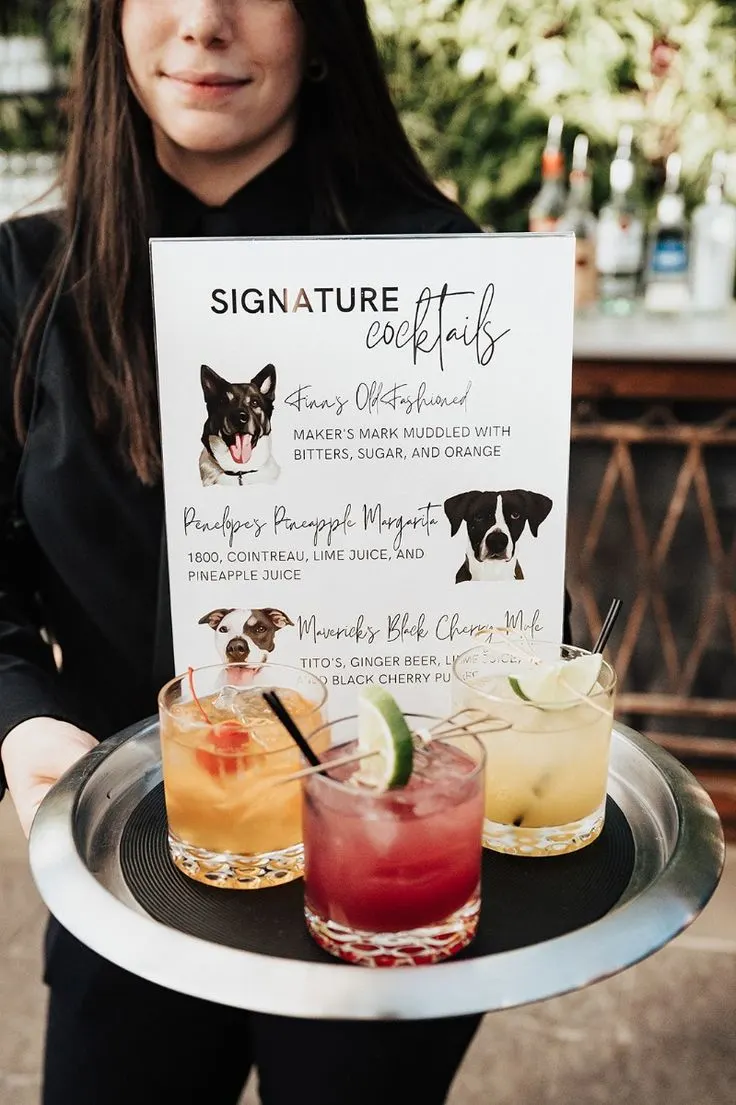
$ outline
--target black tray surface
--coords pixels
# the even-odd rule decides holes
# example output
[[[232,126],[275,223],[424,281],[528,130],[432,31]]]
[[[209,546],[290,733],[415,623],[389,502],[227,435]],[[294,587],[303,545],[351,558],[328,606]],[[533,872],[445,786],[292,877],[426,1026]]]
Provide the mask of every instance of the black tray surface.
[[[175,867],[168,854],[163,784],[159,784],[146,794],[129,817],[120,838],[120,861],[125,882],[138,903],[156,921],[189,935],[224,946],[269,956],[311,962],[336,962],[310,939],[303,918],[303,883],[300,879],[287,885],[254,891],[216,889],[189,879]],[[609,913],[626,890],[634,867],[635,843],[626,817],[609,795],[604,829],[596,842],[570,855],[531,859],[483,851],[481,916],[476,940],[456,959],[481,957],[525,947],[559,937],[593,923]]]

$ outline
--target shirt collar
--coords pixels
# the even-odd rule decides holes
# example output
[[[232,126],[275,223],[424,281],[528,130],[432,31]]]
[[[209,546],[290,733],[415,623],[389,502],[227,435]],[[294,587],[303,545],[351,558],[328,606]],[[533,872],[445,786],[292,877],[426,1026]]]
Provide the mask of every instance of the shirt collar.
[[[294,236],[309,233],[310,203],[307,172],[303,156],[298,146],[294,145],[255,177],[239,189],[223,205],[213,206],[204,203],[159,167],[157,174],[157,189],[162,237],[217,237]]]

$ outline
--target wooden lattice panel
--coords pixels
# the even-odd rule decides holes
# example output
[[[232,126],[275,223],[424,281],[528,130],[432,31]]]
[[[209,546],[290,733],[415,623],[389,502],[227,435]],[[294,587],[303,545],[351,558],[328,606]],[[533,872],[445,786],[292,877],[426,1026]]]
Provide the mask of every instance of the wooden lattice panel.
[[[685,739],[736,738],[736,411],[726,411],[710,422],[679,421],[668,407],[651,408],[635,419],[605,419],[588,403],[579,403],[573,417],[570,519],[568,538],[568,584],[573,595],[575,637],[583,644],[595,638],[612,595],[620,595],[626,602],[610,649],[620,680],[619,712],[639,723],[643,717],[664,738],[663,723],[676,743]]]

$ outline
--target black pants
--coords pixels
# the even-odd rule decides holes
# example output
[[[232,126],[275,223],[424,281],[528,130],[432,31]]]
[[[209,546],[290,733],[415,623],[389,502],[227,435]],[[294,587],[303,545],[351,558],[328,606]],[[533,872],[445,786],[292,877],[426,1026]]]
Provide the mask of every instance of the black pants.
[[[245,1012],[183,996],[140,979],[100,958],[52,922],[48,939],[46,979],[50,989],[42,1105],[236,1105],[252,1066],[257,1068],[262,1105],[442,1105],[452,1081],[479,1024],[477,1016],[420,1022],[381,1022],[307,1021]]]

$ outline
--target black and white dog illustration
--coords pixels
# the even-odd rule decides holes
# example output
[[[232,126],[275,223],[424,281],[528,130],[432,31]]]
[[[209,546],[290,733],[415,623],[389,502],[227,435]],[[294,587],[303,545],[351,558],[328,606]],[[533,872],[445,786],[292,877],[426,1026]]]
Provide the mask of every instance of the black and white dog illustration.
[[[207,410],[207,416],[201,440],[204,447],[199,459],[199,468],[203,486],[221,485],[226,486],[271,482],[278,478],[280,469],[271,453],[271,425],[276,385],[276,369],[269,363],[247,383],[229,383],[206,365],[201,365],[201,383]]]
[[[208,624],[216,635],[215,645],[222,661],[229,664],[244,663],[260,664],[267,660],[267,654],[274,650],[276,631],[295,624],[283,611],[272,608],[239,609],[235,608],[217,608],[199,618],[199,625]],[[255,651],[251,657],[251,646]]]
[[[456,583],[468,581],[500,581],[524,578],[517,554],[517,544],[527,525],[533,537],[537,538],[539,527],[551,511],[553,504],[551,499],[540,493],[517,489],[500,491],[471,491],[455,495],[444,502],[444,509],[451,526],[451,537],[455,535],[465,522],[468,543],[465,561],[456,574]]]

